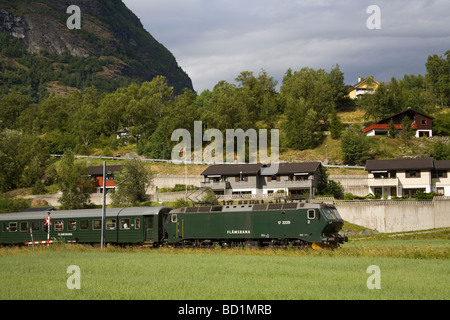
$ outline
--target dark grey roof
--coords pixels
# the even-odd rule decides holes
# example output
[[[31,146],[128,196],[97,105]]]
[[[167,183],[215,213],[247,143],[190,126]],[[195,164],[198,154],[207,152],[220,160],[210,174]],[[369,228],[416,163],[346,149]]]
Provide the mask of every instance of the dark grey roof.
[[[202,175],[207,176],[213,175],[236,176],[241,173],[245,175],[255,175],[259,174],[264,175],[264,168],[270,168],[270,165],[267,166],[263,164],[223,164],[221,165],[212,165],[202,172]],[[305,173],[311,173],[316,171],[321,166],[320,162],[305,162],[303,163],[280,163],[279,165],[277,174],[286,175],[284,174]],[[270,173],[271,176],[273,173]]]
[[[435,169],[440,170],[446,170],[450,169],[450,160],[436,160],[435,159],[434,164]]]
[[[168,211],[172,209],[169,207],[128,207],[126,208],[107,208],[106,213],[106,217],[119,217],[139,215],[155,215],[164,209]],[[51,214],[52,219],[65,218],[71,218],[102,217],[102,208],[99,209],[71,210],[66,210],[52,211]],[[8,221],[13,219],[22,220],[31,220],[44,218],[44,216],[47,216],[46,212],[21,212],[17,213],[10,213],[0,214],[0,221]]]
[[[103,166],[89,166],[88,169],[89,175],[94,176],[101,176],[103,173]],[[114,172],[119,171],[123,168],[122,167],[121,165],[112,165],[110,166],[106,166],[106,171],[114,173]]]
[[[219,165],[214,165],[210,166],[201,173],[205,176],[212,175],[216,175],[235,176],[240,175],[241,171],[245,175],[257,175],[264,164],[221,164]]]
[[[320,162],[305,162],[303,163],[280,163],[279,165],[278,172],[275,174],[282,175],[292,174],[299,173],[314,173],[320,168],[321,164]],[[264,174],[264,170],[262,170],[260,174],[265,175],[267,174]],[[271,172],[270,175],[272,175]]]
[[[423,170],[427,169],[432,170],[434,167],[433,158],[412,159],[414,158],[406,158],[404,159],[382,160],[367,160],[365,167],[366,171],[391,170],[418,170],[422,169]]]

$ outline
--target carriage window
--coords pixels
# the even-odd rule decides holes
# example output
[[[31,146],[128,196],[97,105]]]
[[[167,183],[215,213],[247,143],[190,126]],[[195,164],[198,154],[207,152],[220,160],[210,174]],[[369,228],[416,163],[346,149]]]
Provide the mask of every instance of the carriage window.
[[[115,230],[116,228],[116,219],[107,219],[106,222],[106,230]]]
[[[56,220],[55,223],[54,227],[54,231],[63,231],[64,222],[61,220]]]
[[[7,231],[7,227],[6,223],[3,223],[2,226],[2,232],[6,232]]]
[[[121,219],[120,222],[120,229],[125,230],[130,229],[130,219]]]
[[[68,221],[67,230],[70,231],[76,231],[77,229],[77,222],[72,220],[73,221]]]
[[[140,218],[136,218],[135,221],[135,227],[136,231],[138,229],[140,229]]]
[[[80,220],[80,230],[89,230],[89,220]]]
[[[17,222],[10,222],[9,225],[9,232],[17,232]]]
[[[101,220],[93,220],[93,230],[101,230],[102,226],[102,224]]]
[[[21,232],[25,232],[28,231],[28,222],[21,222],[20,225],[20,230]]]
[[[308,219],[315,219],[315,210],[308,210]]]
[[[39,231],[40,229],[40,225],[39,221],[32,221],[32,231]]]

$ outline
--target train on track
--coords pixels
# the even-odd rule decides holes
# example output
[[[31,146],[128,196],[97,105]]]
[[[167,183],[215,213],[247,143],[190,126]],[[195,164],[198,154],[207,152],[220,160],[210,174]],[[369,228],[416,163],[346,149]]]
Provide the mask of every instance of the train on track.
[[[280,247],[336,247],[349,240],[339,234],[344,222],[333,205],[299,202],[281,203],[186,207],[177,209],[162,207],[108,208],[106,213],[104,235],[106,243],[121,245],[132,245],[188,247],[233,247],[237,246]],[[70,243],[100,243],[102,231],[102,209],[88,209],[84,210],[51,211],[47,212],[25,212],[0,214],[0,245],[47,243],[55,239]]]

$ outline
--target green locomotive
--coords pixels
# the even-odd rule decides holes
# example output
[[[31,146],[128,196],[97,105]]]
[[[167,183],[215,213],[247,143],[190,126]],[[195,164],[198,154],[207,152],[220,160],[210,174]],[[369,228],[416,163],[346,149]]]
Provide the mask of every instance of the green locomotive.
[[[343,225],[343,221],[335,207],[324,204],[294,203],[236,205],[201,207],[190,207],[172,210],[164,222],[165,238],[168,243],[185,246],[238,246],[243,245],[266,246],[286,246],[303,247],[312,245],[321,247],[325,246],[336,247],[349,239],[338,234]]]
[[[233,246],[249,245],[262,246],[325,246],[336,247],[348,239],[338,234],[344,223],[335,207],[324,204],[296,203],[276,203],[274,204],[259,204],[195,207],[187,207],[173,210],[168,207],[147,207],[107,209],[105,221],[105,242],[115,244],[146,244],[152,246],[168,245],[188,247]],[[61,239],[66,242],[83,243],[97,243],[101,241],[102,218],[102,209],[91,209],[87,210],[51,211],[50,238]],[[36,242],[45,243],[48,234],[47,232],[45,212],[22,212],[19,213],[0,214],[0,244],[26,244]]]

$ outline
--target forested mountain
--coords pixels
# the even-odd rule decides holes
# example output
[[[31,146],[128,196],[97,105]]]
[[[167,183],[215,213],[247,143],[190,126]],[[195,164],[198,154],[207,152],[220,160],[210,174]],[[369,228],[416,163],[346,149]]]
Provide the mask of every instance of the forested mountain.
[[[101,91],[111,92],[120,87],[124,87],[133,82],[151,81],[157,75],[164,76],[177,93],[186,88],[192,89],[192,82],[185,72],[179,67],[173,55],[144,29],[139,19],[119,0],[69,0],[0,0],[0,96],[12,91],[18,91],[30,96],[36,101],[40,101],[51,93],[63,94],[72,92],[74,88],[83,89],[94,85]],[[80,8],[81,29],[70,29],[67,24],[71,16],[66,9],[73,4]]]
[[[405,135],[394,154],[384,147],[392,141],[401,141],[394,134],[390,137],[368,138],[362,132],[362,126],[410,107],[434,116],[433,131],[435,135],[450,136],[450,49],[441,56],[435,54],[427,58],[425,65],[428,72],[424,75],[406,75],[401,79],[392,78],[389,84],[382,83],[374,94],[368,94],[354,100],[349,98],[343,72],[337,64],[329,71],[304,67],[298,70],[287,69],[278,91],[277,81],[263,70],[257,74],[245,70],[237,75],[234,82],[220,81],[212,89],[197,93],[193,91],[191,81],[177,64],[172,54],[143,29],[137,17],[119,0],[16,0],[12,1],[0,0],[0,165],[0,192],[6,192],[20,187],[32,187],[36,193],[58,180],[49,154],[62,154],[69,151],[79,154],[96,154],[110,157],[124,149],[152,159],[170,159],[172,149],[179,141],[172,141],[172,133],[177,129],[187,129],[192,137],[195,133],[194,121],[202,121],[202,132],[214,128],[225,134],[227,129],[280,129],[280,151],[285,160],[299,161],[325,157],[334,163],[361,164],[368,159],[393,157],[399,154],[409,156],[412,149],[423,157],[431,155],[436,159],[450,159],[450,144],[441,144],[432,149],[425,145],[420,149],[410,147],[410,137]],[[68,18],[67,9],[71,4],[81,7],[82,21],[81,29],[70,30],[66,24]],[[345,121],[349,110],[356,110],[362,114],[359,121]],[[117,139],[117,132],[125,128],[129,130],[130,139]],[[302,158],[298,152],[320,149],[319,155],[309,154]],[[332,145],[337,145],[338,151],[332,150]],[[204,140],[203,148],[210,144]]]

